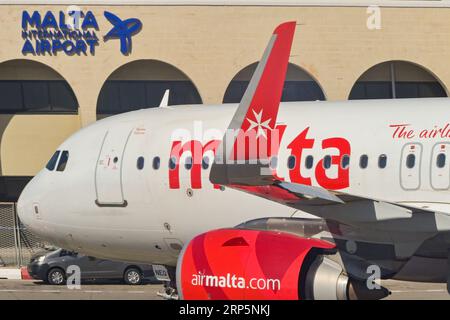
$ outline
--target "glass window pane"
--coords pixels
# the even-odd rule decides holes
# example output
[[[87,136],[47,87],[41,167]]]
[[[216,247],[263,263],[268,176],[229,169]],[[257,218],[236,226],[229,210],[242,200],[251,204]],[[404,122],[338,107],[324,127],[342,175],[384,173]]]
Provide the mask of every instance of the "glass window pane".
[[[443,87],[437,82],[423,82],[418,84],[419,97],[447,97],[447,95]]]
[[[407,156],[406,163],[407,168],[411,169],[414,168],[415,164],[415,160],[416,158],[414,154],[410,154]]]
[[[203,156],[202,163],[202,168],[205,170],[209,168],[209,158],[205,156],[204,158]]]
[[[365,87],[364,83],[358,82],[357,81],[353,87],[349,96],[349,100],[366,99],[366,94]]]
[[[97,114],[116,114],[120,112],[119,86],[118,81],[106,81],[102,88],[98,98],[97,109]]]
[[[342,158],[342,164],[341,164],[343,169],[347,169],[349,167],[350,159],[349,155],[344,155]]]
[[[323,164],[324,169],[329,169],[331,166],[331,156],[328,155],[324,157]]]
[[[69,152],[67,151],[63,151],[60,158],[57,168],[57,171],[64,171],[66,167],[68,160],[69,156]]]
[[[312,155],[308,155],[305,159],[305,166],[307,169],[311,169],[313,167],[314,159]]]
[[[141,81],[121,81],[119,85],[120,99],[120,112],[125,112],[142,109],[146,107],[146,100],[145,83]]]
[[[51,171],[54,170],[55,167],[60,153],[60,151],[56,151],[53,155],[49,161],[46,166],[47,169]]]
[[[189,81],[177,81],[172,80],[168,81],[146,81],[146,91],[147,107],[158,107],[165,92],[168,88],[170,90],[169,99],[169,105],[196,104],[201,104],[202,102],[197,90],[193,84]]]
[[[0,112],[9,111],[22,111],[23,107],[21,83],[17,81],[0,81]]]
[[[192,157],[187,157],[185,160],[185,169],[189,170],[191,169],[193,164],[192,161]]]
[[[138,170],[142,170],[144,167],[145,160],[144,157],[141,156],[137,158],[137,162],[136,165]]]
[[[366,99],[387,99],[392,98],[392,87],[391,82],[386,81],[372,82],[369,81],[365,83],[366,95]]]
[[[225,93],[223,101],[225,103],[239,103],[241,100],[249,83],[249,81],[238,81],[235,80],[231,81]]]
[[[48,85],[47,81],[24,81],[23,84],[24,106],[27,111],[50,111],[50,106],[48,92]]]
[[[446,161],[446,155],[444,153],[440,153],[437,157],[436,162],[436,164],[438,168],[442,168],[445,167]]]
[[[368,156],[366,155],[362,155],[360,158],[360,168],[364,169],[367,168],[368,164]]]
[[[50,104],[53,111],[77,112],[78,105],[74,94],[69,85],[66,81],[49,81],[50,100]]]
[[[419,96],[419,84],[416,82],[397,82],[395,83],[396,93],[396,97],[399,98],[418,98]]]
[[[283,89],[282,97],[281,101],[308,101],[325,100],[324,94],[318,84],[314,81],[285,81]]]
[[[392,98],[391,82],[387,81],[359,81],[353,87],[349,97],[350,100],[359,99],[385,99]]]
[[[311,80],[309,81],[285,81],[282,93],[281,101],[287,102],[288,101],[308,101],[325,100],[325,97],[319,85],[315,81]],[[236,103],[240,102],[250,81],[242,81],[232,80],[229,85],[224,96],[223,103]]]
[[[379,168],[383,168],[382,169],[386,167],[387,163],[387,156],[384,154],[383,154],[379,156],[378,163]]]
[[[152,165],[153,169],[158,170],[160,166],[160,157],[157,156],[153,158],[153,162]]]
[[[288,159],[287,163],[288,169],[292,170],[293,169],[295,168],[296,161],[296,157],[292,155],[288,157]]]
[[[201,104],[202,102],[198,93],[192,82],[188,81],[170,81],[171,89],[169,100],[169,105],[195,104]]]
[[[169,160],[169,168],[170,170],[174,170],[176,167],[177,163],[177,159],[175,157],[171,157]]]

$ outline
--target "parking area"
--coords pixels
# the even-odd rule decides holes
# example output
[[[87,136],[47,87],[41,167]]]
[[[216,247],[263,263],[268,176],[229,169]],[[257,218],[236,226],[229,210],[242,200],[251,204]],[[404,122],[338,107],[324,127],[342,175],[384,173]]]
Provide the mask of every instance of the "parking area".
[[[37,299],[50,300],[60,299],[81,300],[106,300],[110,299],[133,300],[162,300],[156,293],[162,289],[162,285],[149,283],[137,286],[124,285],[119,282],[93,282],[83,283],[80,289],[69,289],[65,286],[56,286],[48,285],[40,281],[12,280],[0,280],[0,300],[33,300]],[[390,300],[450,300],[450,295],[448,295],[445,284],[417,283],[398,281],[383,281],[383,285],[387,287],[392,291],[392,295],[386,298]]]

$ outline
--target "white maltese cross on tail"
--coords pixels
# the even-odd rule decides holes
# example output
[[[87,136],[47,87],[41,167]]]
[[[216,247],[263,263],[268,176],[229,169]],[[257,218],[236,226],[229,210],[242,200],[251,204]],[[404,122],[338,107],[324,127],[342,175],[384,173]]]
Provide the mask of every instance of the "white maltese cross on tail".
[[[257,133],[256,137],[262,136],[267,139],[266,133],[264,129],[266,129],[270,132],[271,128],[269,125],[271,118],[268,119],[264,121],[262,121],[262,117],[263,111],[262,109],[258,114],[253,108],[252,110],[253,114],[255,118],[254,117],[254,121],[247,117],[246,119],[250,124],[250,125],[246,131],[249,131],[254,129],[257,128]]]

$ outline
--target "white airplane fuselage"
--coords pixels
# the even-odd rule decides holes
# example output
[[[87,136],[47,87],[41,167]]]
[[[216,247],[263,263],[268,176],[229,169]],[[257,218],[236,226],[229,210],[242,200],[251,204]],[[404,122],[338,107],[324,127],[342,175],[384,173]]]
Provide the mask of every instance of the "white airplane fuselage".
[[[66,168],[62,171],[44,169],[35,176],[22,193],[18,206],[20,219],[37,235],[61,247],[104,258],[162,264],[174,266],[181,246],[198,234],[215,228],[232,227],[248,220],[264,217],[287,217],[303,215],[300,211],[228,188],[220,189],[209,182],[209,168],[186,168],[187,157],[192,156],[189,150],[190,141],[196,140],[205,147],[204,155],[212,163],[214,140],[220,140],[238,105],[219,105],[214,106],[179,106],[141,110],[106,118],[82,129],[64,142],[58,149],[70,151]],[[450,214],[450,99],[405,99],[395,100],[331,102],[303,102],[281,103],[277,123],[285,128],[280,144],[276,171],[278,176],[286,180],[383,200]],[[169,159],[179,146],[180,166],[169,169]],[[154,157],[159,157],[160,168],[153,168]],[[346,154],[350,159],[348,167],[341,161]],[[143,169],[138,167],[139,157],[144,157]],[[364,154],[368,159],[366,168],[360,167],[364,162]],[[331,155],[329,166],[322,159]],[[444,232],[446,227],[437,225],[437,229]],[[297,159],[289,164],[291,154]]]

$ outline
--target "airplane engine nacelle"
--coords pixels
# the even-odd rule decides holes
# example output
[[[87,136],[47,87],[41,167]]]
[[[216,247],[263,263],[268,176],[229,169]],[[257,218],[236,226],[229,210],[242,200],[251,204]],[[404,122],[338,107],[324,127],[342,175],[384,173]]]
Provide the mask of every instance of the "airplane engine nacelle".
[[[335,244],[316,239],[303,238],[290,234],[268,231],[233,229],[221,229],[202,234],[194,238],[183,250],[179,257],[177,268],[177,281],[178,293],[182,299],[253,299],[257,300],[268,299],[348,299],[348,292],[349,282],[340,265],[325,257],[324,253],[333,251]]]

